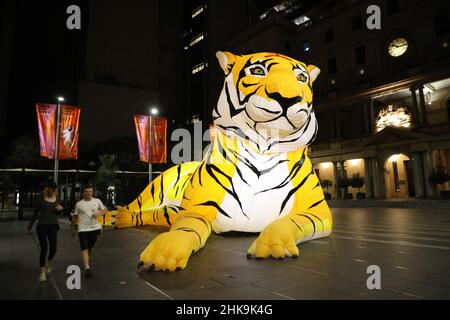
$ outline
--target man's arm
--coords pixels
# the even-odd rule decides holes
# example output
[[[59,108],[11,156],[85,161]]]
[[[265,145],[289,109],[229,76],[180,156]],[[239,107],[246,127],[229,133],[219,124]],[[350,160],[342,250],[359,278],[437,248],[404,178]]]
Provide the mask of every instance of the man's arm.
[[[72,233],[76,231],[79,214],[79,210],[78,205],[77,203],[75,206],[75,208],[71,221],[71,229]]]
[[[96,199],[98,200],[98,206],[99,204],[98,209],[99,209],[97,213],[97,218],[107,213],[107,211],[108,211],[106,206],[104,205],[100,199]]]

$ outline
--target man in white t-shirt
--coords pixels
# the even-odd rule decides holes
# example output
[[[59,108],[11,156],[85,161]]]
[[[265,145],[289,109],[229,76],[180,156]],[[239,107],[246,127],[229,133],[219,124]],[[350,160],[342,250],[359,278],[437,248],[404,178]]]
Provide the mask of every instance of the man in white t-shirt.
[[[106,208],[100,200],[93,197],[94,189],[93,191],[93,186],[88,184],[83,187],[83,199],[77,202],[75,208],[74,214],[74,219],[72,219],[72,230],[75,232],[76,224],[78,225],[78,233],[81,250],[81,254],[86,276],[91,276],[91,271],[89,262],[93,248],[102,229],[102,228],[97,218],[106,212]]]

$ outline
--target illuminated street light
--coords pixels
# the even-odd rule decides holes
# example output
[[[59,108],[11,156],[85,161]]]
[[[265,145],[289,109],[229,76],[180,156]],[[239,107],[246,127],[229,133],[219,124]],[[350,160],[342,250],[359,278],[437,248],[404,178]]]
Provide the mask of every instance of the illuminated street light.
[[[155,116],[158,115],[159,112],[157,108],[151,108],[150,111],[151,115]]]
[[[58,96],[57,98],[58,102],[64,102],[65,100],[65,98],[61,96]]]

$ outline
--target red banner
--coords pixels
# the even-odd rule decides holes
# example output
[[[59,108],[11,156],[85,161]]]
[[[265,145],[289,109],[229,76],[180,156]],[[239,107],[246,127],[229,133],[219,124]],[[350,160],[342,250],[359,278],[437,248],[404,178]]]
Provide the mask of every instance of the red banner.
[[[66,105],[62,105],[60,111],[60,127],[59,150],[59,160],[78,159],[78,149],[79,127],[80,108]]]
[[[60,110],[59,150],[58,159],[62,160],[77,159],[78,155],[79,118],[80,114],[80,109],[76,107],[61,105]],[[49,159],[54,159],[55,152],[55,148],[57,106],[53,104],[46,104],[38,103],[36,107],[38,122],[40,145],[40,155]]]
[[[166,163],[167,159],[167,149],[166,145],[167,137],[167,119],[160,117],[151,116],[152,128],[152,152],[150,156],[149,148],[149,139],[150,141],[149,127],[150,117],[145,115],[135,115],[134,118],[138,143],[140,159],[141,161],[149,163],[149,155],[151,158],[151,163],[159,164],[162,163]]]
[[[41,157],[46,157],[50,159],[53,159],[55,151],[55,143],[56,121],[56,116],[57,106],[53,104],[47,104],[37,103],[36,108],[38,123],[40,146],[40,153]]]

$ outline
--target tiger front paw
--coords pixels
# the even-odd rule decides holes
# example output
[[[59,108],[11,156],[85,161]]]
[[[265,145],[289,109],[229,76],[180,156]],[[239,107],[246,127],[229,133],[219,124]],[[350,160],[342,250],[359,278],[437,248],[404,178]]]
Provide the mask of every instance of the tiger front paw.
[[[273,222],[264,229],[253,243],[248,250],[247,255],[248,258],[254,257],[257,259],[266,259],[272,257],[276,259],[281,259],[288,257],[297,258],[299,255],[299,250],[296,244],[296,234],[291,221],[283,218]]]
[[[141,270],[146,269],[151,269],[157,271],[168,271],[172,272],[178,270],[185,269],[189,259],[199,241],[195,234],[193,233],[180,230],[176,230],[163,233],[157,236],[140,255],[140,262],[138,266]]]
[[[123,207],[118,206],[117,208],[117,212],[114,219],[113,224],[116,228],[123,228],[132,227],[136,226],[136,215],[131,211]]]

